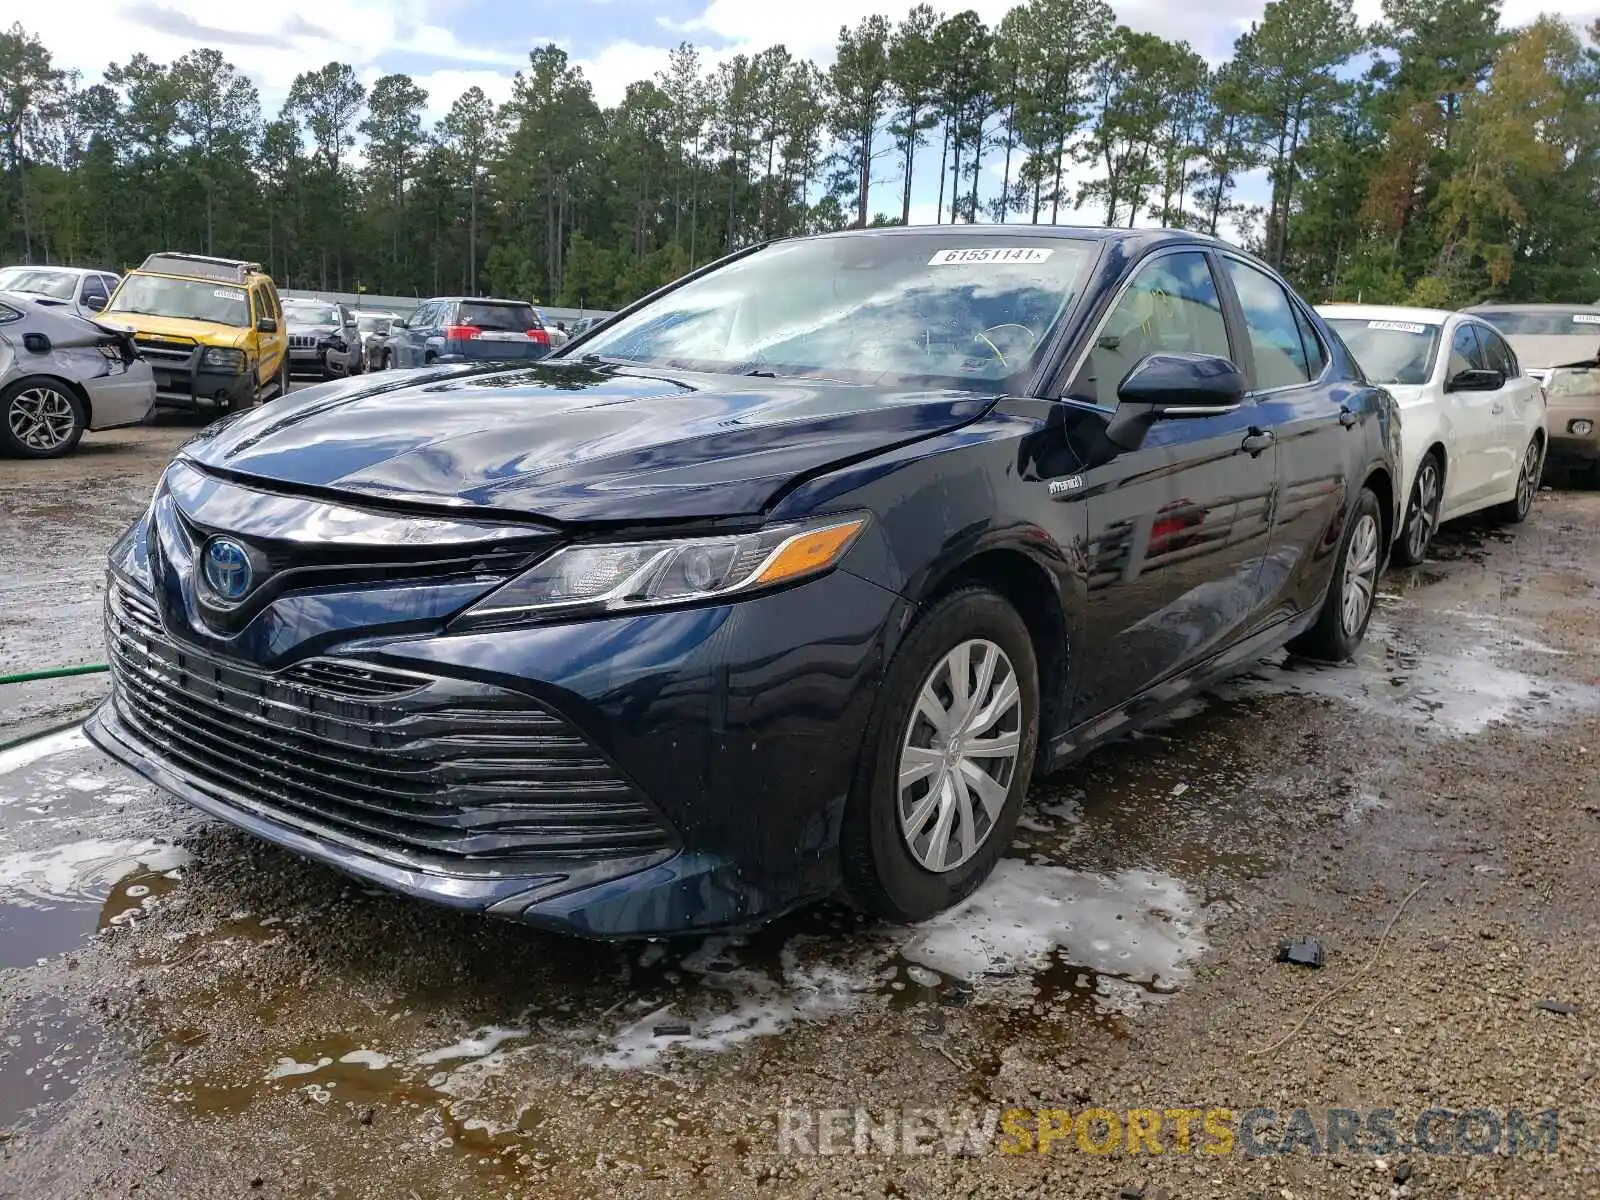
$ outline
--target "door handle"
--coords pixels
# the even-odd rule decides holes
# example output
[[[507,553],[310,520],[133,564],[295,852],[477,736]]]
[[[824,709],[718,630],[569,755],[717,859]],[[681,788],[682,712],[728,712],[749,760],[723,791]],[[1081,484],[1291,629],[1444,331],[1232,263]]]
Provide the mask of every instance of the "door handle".
[[[1341,425],[1347,429],[1352,427],[1357,423],[1358,417],[1356,413],[1347,407],[1341,407],[1339,419]]]
[[[1252,426],[1248,435],[1243,439],[1242,448],[1253,456],[1257,456],[1275,443],[1275,435],[1270,431],[1264,431]]]

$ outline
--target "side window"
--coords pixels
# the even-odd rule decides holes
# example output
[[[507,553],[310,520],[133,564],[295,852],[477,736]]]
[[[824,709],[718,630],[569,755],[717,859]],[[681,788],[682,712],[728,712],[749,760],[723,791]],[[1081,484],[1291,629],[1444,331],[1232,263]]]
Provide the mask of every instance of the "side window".
[[[1492,330],[1484,326],[1474,326],[1476,332],[1485,354],[1489,366],[1501,372],[1508,380],[1517,378],[1520,373],[1519,365],[1512,350],[1502,337]]]
[[[1070,396],[1109,408],[1117,405],[1117,389],[1130,370],[1149,354],[1161,352],[1190,352],[1230,358],[1231,353],[1217,289],[1205,254],[1196,250],[1162,254],[1136,268],[1136,273],[1101,325],[1094,347],[1067,391]]]
[[[82,281],[80,299],[86,305],[97,303],[103,305],[109,298],[109,293],[105,287],[102,277],[97,275],[85,275]]]
[[[410,327],[417,330],[427,330],[432,328],[439,306],[433,303],[423,305],[414,315],[410,323]]]
[[[1452,338],[1446,380],[1451,379],[1464,370],[1486,368],[1488,364],[1484,358],[1472,324],[1465,323],[1458,326]]]
[[[1307,357],[1296,310],[1283,287],[1270,276],[1245,263],[1230,258],[1224,260],[1245,316],[1246,327],[1255,362],[1256,386],[1260,391],[1306,384],[1321,370],[1313,371]]]
[[[1319,378],[1328,363],[1328,356],[1310,319],[1298,305],[1292,307],[1300,335],[1301,343],[1312,379]]]

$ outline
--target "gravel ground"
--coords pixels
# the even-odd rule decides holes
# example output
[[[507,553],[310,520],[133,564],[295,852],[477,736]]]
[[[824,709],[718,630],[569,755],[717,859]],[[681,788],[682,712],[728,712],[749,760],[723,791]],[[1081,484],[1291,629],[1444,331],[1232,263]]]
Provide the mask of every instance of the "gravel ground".
[[[1545,490],[1522,528],[1452,527],[1423,568],[1389,575],[1369,644],[1353,667],[1317,670],[1275,656],[1143,735],[1036,786],[1014,856],[966,908],[918,931],[881,928],[824,905],[745,937],[605,947],[457,916],[375,893],[189,813],[100,757],[70,731],[29,750],[0,753],[0,1197],[486,1197],[869,1196],[1299,1197],[1600,1195],[1588,1117],[1600,1064],[1592,1032],[1600,1001],[1593,863],[1600,860],[1600,493]],[[0,532],[0,670],[97,660],[101,557],[188,429],[159,427],[89,437],[80,456],[52,465],[0,462],[8,518]],[[1186,1109],[1275,1110],[1252,1125],[1256,1148],[1328,1127],[1330,1109],[1395,1110],[1396,1146],[1284,1154],[1204,1153],[1199,1119],[1186,1154],[1165,1114],[1154,1152],[1089,1153],[1066,1134],[1046,1153],[1003,1153],[1011,1137],[919,1148],[915,1124],[1015,1108],[1067,1122],[1088,1110]],[[1448,1153],[1404,1146],[1424,1111],[1560,1112],[1556,1151],[1509,1154],[1477,1117],[1466,1133],[1490,1153],[1463,1154],[1451,1120],[1431,1124]],[[0,690],[0,741],[83,708],[105,685],[94,677]],[[1305,935],[1325,948],[1320,971],[1273,962],[1280,938]],[[895,1126],[897,1144],[852,1139],[856,1111]],[[841,1110],[833,1154],[822,1154],[822,1110]]]

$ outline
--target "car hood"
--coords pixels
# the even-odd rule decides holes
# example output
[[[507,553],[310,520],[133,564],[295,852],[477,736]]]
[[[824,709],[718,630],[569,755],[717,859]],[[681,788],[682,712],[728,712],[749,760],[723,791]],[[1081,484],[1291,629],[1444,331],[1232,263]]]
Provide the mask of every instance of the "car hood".
[[[241,346],[249,331],[242,328],[186,318],[166,317],[122,311],[107,311],[96,314],[96,320],[108,325],[131,330],[139,334],[154,335],[198,342],[211,346]]]
[[[394,501],[504,510],[560,522],[626,522],[759,514],[782,487],[801,476],[958,427],[986,412],[994,399],[963,391],[887,390],[834,383],[552,363],[513,370],[456,369],[394,372],[376,382],[352,381],[309,389],[210,428],[188,445],[184,454],[205,467],[298,488],[326,489]]]
[[[286,331],[306,335],[326,336],[340,331],[341,327],[337,325],[324,323],[309,323],[296,321],[291,319],[286,322]]]
[[[1561,366],[1593,363],[1600,354],[1600,330],[1579,334],[1529,335],[1507,335],[1506,339],[1524,368],[1543,369]]]

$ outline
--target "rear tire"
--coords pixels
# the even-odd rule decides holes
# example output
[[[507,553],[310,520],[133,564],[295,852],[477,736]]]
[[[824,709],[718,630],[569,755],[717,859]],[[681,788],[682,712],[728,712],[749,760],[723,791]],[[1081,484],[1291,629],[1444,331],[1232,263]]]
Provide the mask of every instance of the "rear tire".
[[[68,454],[77,446],[87,426],[87,407],[70,387],[58,380],[49,378],[25,378],[15,382],[0,392],[0,447],[11,455],[34,459],[56,458]]]
[[[1377,579],[1383,566],[1381,509],[1377,497],[1370,488],[1363,485],[1350,516],[1336,559],[1332,578],[1315,625],[1288,644],[1291,653],[1330,662],[1349,661],[1364,638],[1375,606]]]
[[[1423,562],[1438,525],[1438,516],[1442,502],[1443,466],[1437,454],[1429,453],[1419,466],[1411,497],[1407,507],[1400,537],[1396,538],[1390,554],[1395,565],[1410,567]]]
[[[962,901],[984,882],[1009,844],[1031,779],[1038,734],[1039,682],[1032,640],[1020,615],[1001,597],[983,586],[969,584],[938,600],[909,632],[888,668],[862,748],[863,763],[846,809],[841,836],[841,861],[845,894],[859,908],[897,924],[923,921]]]
[[[1495,507],[1492,511],[1493,518],[1504,523],[1519,524],[1525,521],[1530,514],[1534,495],[1538,489],[1543,470],[1544,447],[1536,435],[1529,442],[1519,468],[1516,493],[1513,499]]]

